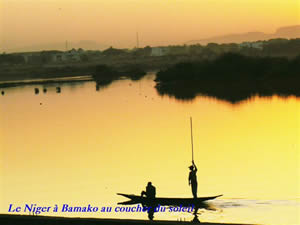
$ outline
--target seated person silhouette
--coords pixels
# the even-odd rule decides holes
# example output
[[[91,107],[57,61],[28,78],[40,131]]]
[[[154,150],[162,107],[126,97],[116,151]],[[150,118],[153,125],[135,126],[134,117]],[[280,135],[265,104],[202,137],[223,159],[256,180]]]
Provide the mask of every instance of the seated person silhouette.
[[[141,194],[142,198],[145,195],[147,197],[147,201],[146,199],[145,204],[141,204],[144,206],[147,205],[145,206],[149,207],[148,212],[148,218],[151,220],[153,220],[154,216],[154,212],[156,205],[155,203],[156,189],[152,184],[153,183],[149,182],[148,183],[146,187],[146,191],[142,191]]]
[[[150,199],[154,199],[156,194],[156,188],[151,184],[153,183],[149,182],[148,183],[146,187],[146,191],[142,191],[141,194],[142,198],[145,194],[146,197]]]

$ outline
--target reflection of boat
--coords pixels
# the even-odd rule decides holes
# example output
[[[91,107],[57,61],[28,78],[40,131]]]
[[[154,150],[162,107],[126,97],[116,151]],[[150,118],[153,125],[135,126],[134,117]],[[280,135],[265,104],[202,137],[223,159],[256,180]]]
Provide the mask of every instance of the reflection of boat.
[[[118,193],[118,195],[120,195],[130,199],[131,200],[123,202],[117,203],[123,205],[143,204],[147,205],[150,201],[152,205],[153,204],[158,205],[163,205],[182,206],[189,207],[193,205],[196,207],[202,205],[204,201],[212,200],[218,197],[223,196],[221,195],[214,196],[208,197],[203,197],[195,199],[193,198],[162,198],[148,199],[147,197],[143,197],[135,195],[126,194]]]

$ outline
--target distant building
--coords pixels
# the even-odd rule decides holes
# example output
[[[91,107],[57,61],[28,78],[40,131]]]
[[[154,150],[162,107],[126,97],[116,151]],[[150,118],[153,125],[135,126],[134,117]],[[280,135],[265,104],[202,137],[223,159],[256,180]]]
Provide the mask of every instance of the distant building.
[[[79,50],[74,49],[65,52],[57,51],[47,51],[35,52],[19,53],[17,54],[21,56],[24,58],[24,62],[27,64],[39,64],[50,63],[69,62],[76,62],[81,61],[81,57],[85,54],[85,52],[82,48],[78,49]]]
[[[77,50],[73,48],[72,50],[55,54],[53,60],[55,62],[72,62],[81,61],[81,55],[85,53],[86,52],[82,49],[81,48]]]
[[[163,56],[169,53],[169,48],[167,47],[152,47],[151,52],[151,54],[149,55],[154,56]]]
[[[264,43],[260,41],[261,42],[256,42],[252,43],[252,47],[257,49],[261,49],[262,50],[263,49],[263,45]]]
[[[245,47],[258,49],[262,50],[263,48],[263,43],[265,42],[259,41],[257,42],[244,42],[240,44],[239,45],[240,49],[241,48]]]
[[[41,54],[40,52],[28,52],[24,53],[16,53],[20,55],[24,58],[24,62],[27,64],[38,64],[42,63],[42,59]]]

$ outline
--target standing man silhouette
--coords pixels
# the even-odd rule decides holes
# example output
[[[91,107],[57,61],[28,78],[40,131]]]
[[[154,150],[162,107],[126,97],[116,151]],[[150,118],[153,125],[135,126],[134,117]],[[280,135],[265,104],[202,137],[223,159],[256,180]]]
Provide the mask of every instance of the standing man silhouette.
[[[189,176],[189,185],[191,185],[193,197],[196,198],[197,198],[197,186],[198,186],[197,182],[197,178],[196,174],[197,172],[197,168],[194,162],[195,161],[192,161],[192,165],[189,167],[190,171]]]

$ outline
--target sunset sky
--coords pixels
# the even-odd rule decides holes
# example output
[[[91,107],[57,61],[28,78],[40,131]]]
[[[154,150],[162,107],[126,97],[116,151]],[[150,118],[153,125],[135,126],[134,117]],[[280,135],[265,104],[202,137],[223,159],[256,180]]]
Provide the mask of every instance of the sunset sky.
[[[139,32],[140,40],[140,46],[155,45],[182,44],[190,40],[200,39],[218,35],[233,33],[241,33],[251,31],[260,31],[272,34],[279,27],[300,24],[299,1],[295,0],[225,0],[219,1],[211,0],[86,0],[0,0],[0,52],[8,49],[45,43],[66,42],[64,41],[77,42],[81,40],[93,40],[105,46],[126,47],[134,47],[136,43],[136,32]]]

